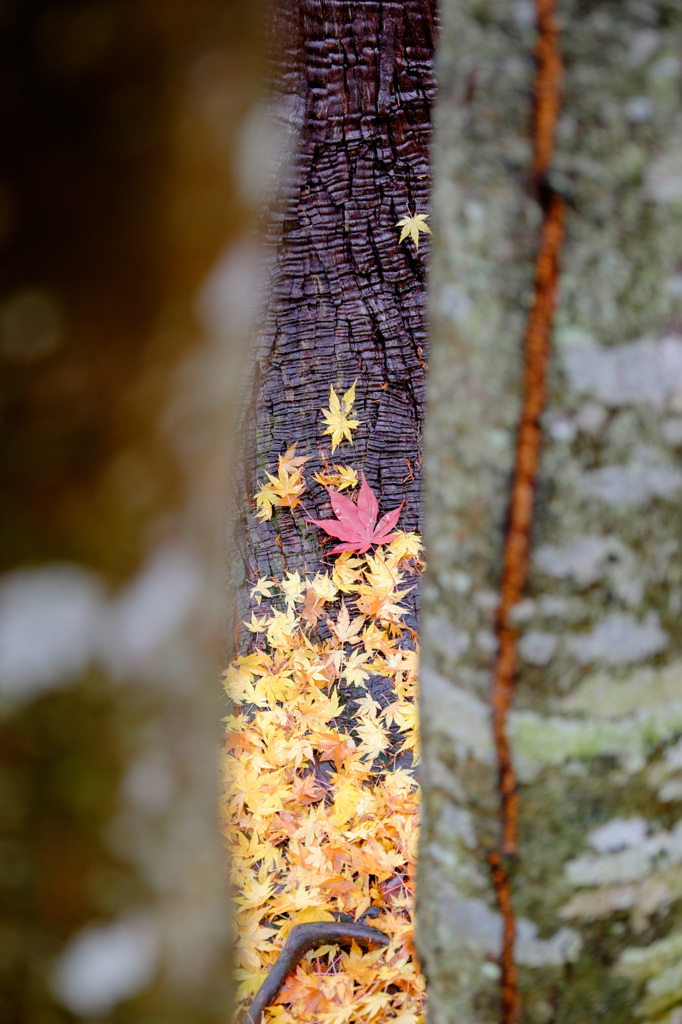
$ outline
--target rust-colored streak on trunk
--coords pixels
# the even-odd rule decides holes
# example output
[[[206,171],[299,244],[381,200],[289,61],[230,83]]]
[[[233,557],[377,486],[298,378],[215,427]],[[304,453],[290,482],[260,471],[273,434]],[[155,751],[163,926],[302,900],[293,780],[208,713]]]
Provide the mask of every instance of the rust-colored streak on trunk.
[[[534,298],[526,330],[522,413],[517,436],[514,479],[510,501],[497,624],[498,652],[491,692],[494,738],[497,754],[501,803],[501,849],[489,855],[493,882],[503,920],[503,946],[501,956],[502,1024],[516,1024],[520,1008],[515,950],[516,931],[509,878],[504,858],[517,855],[518,841],[519,794],[507,733],[507,721],[513,698],[516,667],[518,633],[509,620],[511,609],[521,600],[528,572],[533,505],[542,439],[540,419],[545,405],[547,372],[550,352],[550,337],[558,283],[558,262],[563,236],[563,202],[546,181],[553,157],[555,129],[559,113],[563,65],[558,45],[558,30],[555,20],[555,0],[536,0],[538,39],[536,50],[534,152],[534,184],[544,212],[540,243],[536,260]]]

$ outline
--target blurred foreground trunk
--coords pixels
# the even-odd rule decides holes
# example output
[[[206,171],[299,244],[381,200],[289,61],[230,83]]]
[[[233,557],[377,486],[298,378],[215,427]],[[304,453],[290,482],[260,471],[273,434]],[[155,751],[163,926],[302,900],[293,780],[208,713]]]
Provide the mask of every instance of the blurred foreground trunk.
[[[549,4],[443,0],[434,158],[433,247],[430,304],[432,330],[425,462],[428,571],[424,589],[422,703],[424,801],[417,916],[420,949],[429,985],[429,1020],[436,1024],[635,1022],[678,1024],[682,1018],[682,821],[682,695],[680,453],[682,442],[682,65],[682,12],[678,4],[559,1],[556,25],[564,78],[555,149],[548,176],[531,180],[539,156],[532,146],[535,16]],[[513,448],[522,405],[523,338],[534,297],[534,261],[555,202],[562,204],[564,235],[560,250],[542,454],[532,511],[529,576],[506,621],[499,608],[510,493],[522,455]],[[518,810],[518,841],[503,843],[498,768],[502,737],[491,726],[491,684],[500,638],[518,665],[512,708],[503,729],[512,753],[504,807]]]
[[[0,719],[3,919],[0,928],[0,1019],[50,1024],[75,1018],[193,1024],[229,1019],[229,929],[217,816],[218,674],[225,605],[221,516],[225,506],[230,423],[244,297],[250,193],[259,168],[244,162],[241,140],[259,94],[258,4],[210,0],[17,3],[3,6],[0,40],[0,120],[3,137],[0,176],[0,356],[3,372],[0,539]]]

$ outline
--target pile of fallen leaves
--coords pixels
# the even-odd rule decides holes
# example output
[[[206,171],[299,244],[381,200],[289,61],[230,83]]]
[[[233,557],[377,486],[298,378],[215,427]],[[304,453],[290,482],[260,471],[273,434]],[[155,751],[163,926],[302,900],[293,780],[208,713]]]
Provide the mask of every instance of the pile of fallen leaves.
[[[250,590],[255,609],[245,625],[254,635],[250,653],[236,657],[224,680],[234,711],[227,721],[225,821],[236,891],[240,1002],[250,999],[261,984],[295,923],[363,919],[389,936],[390,946],[368,952],[331,946],[309,952],[289,978],[266,1019],[284,1024],[335,1024],[390,1021],[413,1024],[421,1019],[424,983],[414,956],[412,919],[419,796],[413,772],[417,748],[416,697],[418,652],[415,633],[404,624],[405,608],[400,604],[421,571],[419,536],[394,530],[401,509],[386,513],[377,524],[378,501],[363,476],[356,500],[339,492],[357,487],[357,472],[345,465],[314,477],[327,488],[336,518],[309,522],[342,541],[328,569],[314,574],[286,573],[282,579],[260,578]],[[262,518],[270,518],[273,506],[297,509],[306,486],[303,456],[296,456],[295,445],[279,458],[278,476],[271,475],[256,499]],[[334,448],[359,422],[349,418],[354,398],[354,386],[339,401],[333,390],[325,418]],[[388,704],[372,697],[371,683],[380,677],[388,681],[377,691]]]

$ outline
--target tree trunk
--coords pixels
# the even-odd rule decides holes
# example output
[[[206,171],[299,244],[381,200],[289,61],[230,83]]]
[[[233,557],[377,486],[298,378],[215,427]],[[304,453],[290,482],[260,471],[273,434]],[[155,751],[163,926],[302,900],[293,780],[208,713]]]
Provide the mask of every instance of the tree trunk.
[[[682,947],[682,842],[680,838],[682,687],[680,516],[682,405],[680,67],[682,16],[678,4],[559,1],[553,36],[544,1],[537,4],[550,53],[537,49],[538,65],[559,55],[565,68],[554,155],[546,175],[533,177],[540,161],[534,111],[542,98],[533,57],[537,36],[533,4],[444,0],[434,155],[434,235],[430,291],[431,347],[425,465],[427,569],[423,602],[422,719],[424,796],[417,913],[419,946],[429,986],[429,1019],[435,1024],[630,1022],[673,1024],[682,1020],[679,952]],[[534,264],[558,203],[563,211],[563,245],[554,252],[559,264],[546,408],[542,418],[543,450],[532,506],[530,565],[520,599],[504,608],[513,544],[511,489],[518,485],[523,454],[514,441],[535,384],[523,375],[523,341],[548,267]],[[507,717],[491,710],[491,682],[510,649],[517,665],[513,704]],[[511,767],[504,763],[503,740],[511,746]]]
[[[61,1024],[78,1019],[145,1024],[219,1024],[229,1019],[231,980],[225,857],[218,828],[219,658],[225,614],[221,567],[227,446],[239,339],[232,323],[197,325],[196,305],[215,314],[215,283],[239,297],[220,267],[202,287],[226,244],[240,256],[249,209],[233,175],[241,125],[260,86],[258,5],[208,0],[120,0],[95,3],[9,0],[0,25],[0,120],[3,141],[0,172],[0,357],[3,385],[0,439],[0,800],[2,919],[0,946],[0,1019],[18,1024]]]
[[[260,523],[249,498],[264,483],[264,470],[275,471],[278,455],[296,440],[299,454],[309,455],[306,475],[324,468],[321,409],[329,404],[330,384],[341,394],[357,380],[356,418],[362,421],[352,451],[345,443],[332,459],[362,467],[384,510],[406,500],[400,527],[413,530],[420,524],[421,433],[423,419],[426,329],[424,285],[427,245],[418,250],[400,242],[396,222],[408,212],[428,210],[430,115],[434,86],[432,63],[434,20],[432,0],[412,0],[408,3],[305,0],[301,3],[284,3],[276,10],[272,36],[277,61],[275,115],[297,142],[282,201],[269,222],[268,244],[274,263],[253,349],[244,422],[246,453],[237,479],[241,490],[234,548],[242,557],[234,569],[236,582],[318,566],[322,555],[315,532],[287,514]],[[318,518],[329,513],[328,498],[321,486],[303,496],[307,513]],[[238,619],[245,617],[249,594],[243,588]]]

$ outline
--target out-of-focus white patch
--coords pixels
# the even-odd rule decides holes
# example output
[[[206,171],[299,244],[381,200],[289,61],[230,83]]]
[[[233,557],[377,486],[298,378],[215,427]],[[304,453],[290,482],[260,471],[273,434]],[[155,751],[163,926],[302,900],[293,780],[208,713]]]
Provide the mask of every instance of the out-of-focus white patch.
[[[245,201],[256,206],[272,200],[278,189],[285,183],[294,154],[300,125],[305,111],[305,98],[294,93],[283,96],[276,115],[266,104],[260,103],[254,105],[243,120],[233,152],[234,156],[233,166],[238,190]]]
[[[585,494],[611,506],[622,505],[638,506],[646,503],[653,499],[672,499],[682,488],[682,471],[670,462],[661,461],[657,464],[642,461],[624,465],[612,465],[586,472],[582,476],[582,488]]]
[[[503,924],[501,915],[480,899],[463,897],[453,884],[449,883],[443,886],[442,895],[443,911],[454,924],[455,940],[467,948],[494,956],[498,953],[502,939]],[[578,960],[582,944],[580,934],[573,928],[563,927],[553,935],[546,939],[539,938],[537,924],[522,916],[517,921],[516,959],[518,963],[532,967],[557,966]],[[435,842],[428,846],[428,853],[436,862],[449,866],[448,852]]]
[[[141,756],[131,765],[123,779],[122,792],[125,799],[134,809],[147,813],[159,813],[167,807],[175,794],[176,784],[170,766],[159,751],[151,750]]]
[[[577,433],[577,428],[574,420],[569,417],[559,417],[551,421],[549,428],[549,432],[554,439],[558,441],[572,441],[575,437]]]
[[[107,925],[86,927],[74,937],[60,956],[55,968],[52,981],[54,990],[61,1001],[74,1013],[83,1016],[105,1013],[122,1000],[131,997],[140,991],[153,979],[158,959],[158,933],[151,914],[139,912],[129,914]]]
[[[661,628],[658,614],[650,611],[641,621],[631,614],[614,612],[604,617],[590,633],[578,634],[571,637],[568,642],[569,649],[580,664],[587,664],[600,661],[609,664],[628,664],[643,660],[665,649],[669,641],[668,634]]]
[[[559,637],[553,634],[536,630],[529,630],[522,637],[518,644],[520,657],[529,664],[540,667],[547,665],[551,660],[557,649],[559,641]]]
[[[615,852],[622,849],[638,845],[644,841],[647,831],[647,821],[639,816],[628,819],[613,819],[590,833],[588,837],[588,843],[599,853]]]
[[[646,96],[634,96],[625,102],[625,110],[626,116],[632,123],[643,123],[650,120],[653,114],[653,104],[650,98]]]
[[[668,767],[672,769],[682,769],[682,738],[677,743],[668,748],[665,752],[665,761]]]
[[[440,313],[455,323],[461,323],[465,321],[470,312],[471,307],[471,303],[464,291],[459,288],[454,284],[446,284],[440,290],[438,300]]]
[[[547,544],[539,547],[536,551],[534,558],[535,563],[541,572],[556,578],[572,578],[582,585],[590,584],[613,572],[615,567],[626,564],[630,567],[630,563],[634,561],[632,554],[619,539],[611,536],[584,536],[568,548]]]
[[[579,429],[590,434],[597,434],[602,431],[605,425],[608,415],[605,409],[595,402],[587,402],[578,411],[576,418],[576,424]]]
[[[165,548],[155,552],[138,574],[122,591],[111,605],[102,646],[102,654],[112,674],[121,677],[130,674],[144,673],[155,653],[180,629],[198,600],[201,584],[200,566],[190,551],[179,546]]]
[[[93,661],[99,661],[117,678],[144,675],[149,669],[153,658],[183,625],[196,605],[201,585],[201,564],[189,549],[178,546],[163,548],[154,553],[135,578],[113,599],[108,599],[103,583],[96,574],[73,565],[55,565],[8,574],[0,579],[0,698],[11,705],[72,681],[82,674]]]
[[[661,33],[654,29],[645,28],[639,30],[634,36],[628,56],[628,64],[633,67],[640,67],[649,61],[650,59],[661,46]]]
[[[514,19],[519,27],[524,28],[535,28],[537,15],[535,5],[531,0],[515,0],[512,9]]]
[[[661,428],[662,437],[666,444],[671,447],[677,447],[682,445],[682,418],[670,418],[662,423]]]
[[[88,571],[70,565],[54,565],[6,575],[0,582],[0,694],[12,698],[28,698],[68,682],[83,671],[91,661],[106,612],[104,588],[96,576]]]
[[[672,334],[658,340],[643,339],[610,347],[590,343],[588,338],[563,345],[561,349],[564,365],[572,388],[580,393],[589,393],[608,406],[616,407],[640,403],[663,408],[667,400],[682,387],[682,335]]]
[[[667,150],[651,163],[644,178],[643,193],[646,198],[661,204],[675,203],[682,200],[682,145],[676,139]]]
[[[196,301],[197,316],[211,337],[230,339],[240,338],[247,333],[258,305],[258,259],[255,245],[242,243],[226,250],[209,273],[202,286]]]

